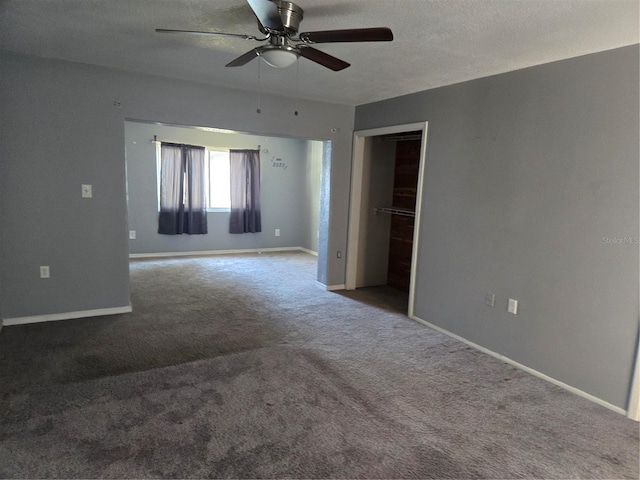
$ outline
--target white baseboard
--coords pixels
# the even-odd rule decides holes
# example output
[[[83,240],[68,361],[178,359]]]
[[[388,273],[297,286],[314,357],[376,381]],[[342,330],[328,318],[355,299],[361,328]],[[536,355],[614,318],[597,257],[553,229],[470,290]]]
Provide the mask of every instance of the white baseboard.
[[[323,289],[324,290],[328,291],[332,291],[345,290],[346,288],[344,284],[334,285],[325,285],[325,284],[318,281],[316,281],[316,285]]]
[[[317,253],[302,247],[297,246],[295,247],[274,247],[251,249],[214,250],[206,251],[165,252],[149,253],[135,253],[129,254],[129,259],[146,258],[176,257],[189,256],[206,256],[232,254],[243,254],[252,253],[273,252],[302,251],[317,256]]]
[[[117,314],[132,313],[132,307],[130,306],[80,311],[68,312],[52,314],[39,315],[22,317],[6,318],[2,320],[2,325],[5,326],[25,324],[64,320]]]
[[[410,318],[426,326],[466,344],[473,348],[489,355],[555,385],[604,407],[622,415],[627,415],[627,411],[606,401],[558,380],[531,368],[517,362],[507,357],[468,340],[447,330],[430,323],[414,315]]]

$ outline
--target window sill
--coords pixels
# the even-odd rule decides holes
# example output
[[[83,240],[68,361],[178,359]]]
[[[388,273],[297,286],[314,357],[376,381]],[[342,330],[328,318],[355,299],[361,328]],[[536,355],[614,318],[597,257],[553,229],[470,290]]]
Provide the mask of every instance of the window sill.
[[[206,211],[207,213],[211,212],[215,213],[220,212],[230,212],[230,208],[207,208]]]

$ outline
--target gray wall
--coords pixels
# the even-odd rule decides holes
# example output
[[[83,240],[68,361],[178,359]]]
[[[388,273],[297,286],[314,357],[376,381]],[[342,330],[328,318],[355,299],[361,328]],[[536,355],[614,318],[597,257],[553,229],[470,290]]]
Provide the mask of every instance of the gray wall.
[[[351,137],[354,115],[354,107],[290,99],[262,94],[260,115],[256,111],[256,96],[236,90],[85,65],[0,52],[0,199],[0,274],[2,318],[59,313],[129,305],[129,291],[124,122],[126,118],[181,125],[209,126],[267,135],[331,140],[330,199],[325,217],[330,222],[324,245],[330,253],[323,252],[320,276],[327,284],[344,284],[344,258],[336,258],[335,251],[344,250],[346,242],[348,193],[351,156]],[[83,182],[93,184],[94,199],[80,199],[80,186]],[[40,280],[39,265],[51,265],[51,279]]]
[[[305,187],[302,193],[303,203],[303,210],[306,216],[303,220],[303,224],[305,231],[301,246],[315,252],[318,252],[320,201],[320,189],[322,168],[323,150],[323,142],[313,141],[307,143],[307,153],[306,158]]]
[[[125,136],[127,171],[129,230],[136,230],[136,240],[129,240],[130,253],[186,252],[239,249],[248,248],[303,247],[311,250],[314,245],[310,242],[309,231],[318,228],[319,191],[320,187],[319,162],[313,160],[312,145],[322,147],[322,143],[298,139],[212,132],[197,129],[126,121],[125,126]],[[227,149],[234,148],[255,149],[261,145],[261,185],[262,233],[235,235],[228,233],[229,212],[208,212],[208,235],[161,235],[156,232],[158,226],[156,145],[151,142],[155,135],[158,140]],[[281,236],[275,237],[275,228],[280,229]],[[310,196],[316,199],[315,205],[311,205]],[[315,164],[318,170],[315,176],[313,170]],[[283,162],[286,168],[280,167]]]
[[[2,318],[6,318],[129,306],[129,284],[127,256],[123,124],[119,110],[113,107],[114,96],[108,93],[107,80],[97,72],[78,66],[0,56],[0,193],[1,197],[0,224],[1,245],[0,264]],[[93,184],[93,199],[81,198],[81,184]],[[50,265],[51,279],[39,279],[40,265]]]
[[[639,277],[638,219],[639,215],[639,49],[636,45],[357,107],[355,130],[422,121],[429,121],[425,180],[420,228],[415,315],[420,318],[622,408],[626,408],[638,331]],[[507,298],[519,299],[520,312],[515,316],[506,312]],[[484,305],[485,292],[496,293],[496,308]]]
[[[395,142],[381,142],[376,138],[365,138],[362,183],[362,199],[360,217],[360,230],[356,279],[356,287],[387,285],[389,251],[391,224],[391,216],[387,214],[375,214],[375,207],[390,207],[393,203],[393,194],[395,163]]]
[[[319,222],[320,225],[330,224],[332,215],[330,211],[335,210],[337,202],[332,200],[332,190],[336,190],[332,187],[332,174],[333,142],[323,142],[322,156],[320,201]],[[329,231],[325,228],[320,228],[318,236],[318,263],[319,267],[317,280],[326,285],[344,285],[345,271],[343,268],[342,284],[329,279],[327,269],[319,268],[323,265],[330,264],[333,260],[335,250],[326,247],[330,242]],[[344,214],[349,210],[343,206],[348,204],[348,198],[341,197],[344,202],[341,212]],[[345,257],[340,254],[335,254],[335,258]],[[345,233],[345,242],[343,245],[346,249],[346,230]],[[339,249],[338,252],[345,251]]]

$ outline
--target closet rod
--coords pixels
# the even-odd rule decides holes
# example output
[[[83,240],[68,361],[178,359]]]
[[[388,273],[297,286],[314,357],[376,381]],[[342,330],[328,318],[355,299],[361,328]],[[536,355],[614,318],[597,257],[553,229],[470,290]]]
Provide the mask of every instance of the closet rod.
[[[394,207],[376,207],[374,210],[374,214],[385,213],[393,215],[405,216],[410,217],[415,217],[415,213],[413,210]]]

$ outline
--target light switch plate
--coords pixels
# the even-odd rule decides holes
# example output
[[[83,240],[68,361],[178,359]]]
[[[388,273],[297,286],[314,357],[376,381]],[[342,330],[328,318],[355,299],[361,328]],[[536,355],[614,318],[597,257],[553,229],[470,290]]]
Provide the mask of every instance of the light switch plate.
[[[509,299],[508,302],[508,312],[513,314],[517,314],[518,308],[518,301],[514,299]]]
[[[92,198],[92,185],[88,184],[83,184],[82,187],[82,197],[85,198]]]

